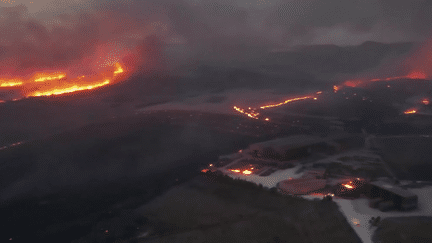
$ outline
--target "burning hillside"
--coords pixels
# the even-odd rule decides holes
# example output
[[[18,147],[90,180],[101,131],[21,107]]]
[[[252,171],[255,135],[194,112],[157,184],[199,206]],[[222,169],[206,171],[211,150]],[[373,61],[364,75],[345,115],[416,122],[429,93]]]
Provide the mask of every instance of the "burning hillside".
[[[143,72],[158,70],[163,66],[162,50],[161,46],[163,29],[158,29],[162,22],[157,23],[150,19],[145,25],[139,25],[139,21],[129,15],[105,9],[94,14],[91,10],[77,14],[66,14],[39,19],[29,13],[27,7],[21,5],[13,7],[2,8],[0,12],[0,27],[2,34],[0,41],[0,88],[5,95],[10,90],[19,93],[20,98],[27,97],[50,96],[89,90],[113,84],[125,79],[139,69]]]
[[[34,74],[32,78],[28,79],[18,78],[19,77],[5,78],[0,81],[0,87],[10,87],[15,86],[20,89],[22,95],[26,97],[39,96],[49,96],[75,92],[85,90],[89,90],[104,86],[119,80],[120,74],[124,73],[124,69],[120,63],[116,63],[114,67],[91,77],[82,76],[69,79],[65,72],[54,72],[52,73],[42,72]]]

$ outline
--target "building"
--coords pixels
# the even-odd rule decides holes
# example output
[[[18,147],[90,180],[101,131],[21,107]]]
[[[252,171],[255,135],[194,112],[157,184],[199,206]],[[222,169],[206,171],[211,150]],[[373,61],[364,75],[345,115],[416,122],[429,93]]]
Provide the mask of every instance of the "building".
[[[372,198],[370,206],[373,207],[378,207],[382,210],[388,207],[390,204],[396,208],[402,210],[408,210],[417,208],[418,200],[418,196],[413,193],[412,192],[387,182],[381,181],[376,181],[369,184],[369,196]]]
[[[300,179],[292,179],[286,180],[279,182],[277,186],[280,191],[287,194],[298,195],[303,195],[324,188],[326,185],[326,180],[322,179],[304,178]]]

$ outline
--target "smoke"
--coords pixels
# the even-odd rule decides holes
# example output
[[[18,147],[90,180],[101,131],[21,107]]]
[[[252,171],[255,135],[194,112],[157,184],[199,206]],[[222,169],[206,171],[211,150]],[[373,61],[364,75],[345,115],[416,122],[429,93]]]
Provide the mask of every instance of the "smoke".
[[[262,61],[263,55],[274,49],[287,48],[297,45],[319,44],[358,45],[366,41],[390,42],[411,41],[424,41],[431,27],[427,23],[432,22],[431,1],[392,1],[384,0],[344,1],[340,0],[318,1],[270,0],[266,1],[244,0],[154,0],[146,1],[126,0],[104,1],[69,1],[57,0],[53,1],[24,2],[14,1],[1,9],[0,30],[2,34],[0,38],[0,71],[3,75],[28,75],[34,72],[44,70],[66,70],[76,76],[93,74],[116,62],[123,62],[133,72],[145,73],[164,70],[195,69],[199,63],[210,60],[222,63]]]

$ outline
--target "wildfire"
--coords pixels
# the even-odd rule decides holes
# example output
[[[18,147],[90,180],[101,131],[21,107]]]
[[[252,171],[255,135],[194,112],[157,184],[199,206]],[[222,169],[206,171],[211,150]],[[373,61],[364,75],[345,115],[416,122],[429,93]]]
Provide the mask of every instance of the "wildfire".
[[[276,104],[268,105],[259,107],[262,109],[270,108],[279,106],[292,102],[302,100],[313,98],[312,96],[304,96],[306,97],[302,97],[290,99],[286,100],[283,102]]]
[[[406,78],[415,79],[425,79],[427,78],[425,74],[422,72],[418,71],[414,71],[412,72],[406,76]]]
[[[110,70],[102,72],[92,77],[81,76],[77,78],[67,80],[63,80],[68,77],[65,72],[36,72],[30,79],[10,78],[4,78],[0,80],[0,87],[10,87],[15,86],[20,87],[25,96],[28,97],[37,96],[35,97],[44,96],[60,95],[62,94],[98,88],[113,83],[115,77],[120,74],[126,72],[120,63],[116,63],[114,68]]]
[[[407,110],[403,113],[406,114],[413,114],[417,112],[417,110],[415,109],[411,109]]]
[[[2,80],[0,84],[0,87],[6,87],[19,86],[23,84],[23,82],[19,81],[4,81]]]
[[[347,188],[352,189],[354,187],[348,184],[343,184],[343,186],[345,186]]]
[[[312,99],[317,100],[317,98],[312,96],[304,96],[306,97],[301,97],[289,99],[284,101],[280,103],[262,106],[261,105],[260,109],[264,109],[276,107],[287,104],[288,103],[296,101],[304,100],[308,99]],[[235,110],[240,113],[244,114],[251,118],[255,119],[259,119],[258,117],[260,113],[256,113],[256,110],[258,109],[254,108],[248,107],[248,111],[246,111],[236,106],[233,106],[234,110]],[[266,118],[263,120],[267,121],[270,121],[270,118]],[[320,91],[316,93],[319,94],[323,93]]]
[[[251,167],[253,168],[241,170],[239,169],[232,169],[228,170],[236,173],[241,173],[245,175],[249,175],[253,173],[252,170],[255,168]]]
[[[116,68],[118,68],[114,71],[114,75],[116,75],[124,72],[123,68],[122,67],[119,63],[116,63]]]
[[[44,82],[48,80],[50,81],[51,80],[61,79],[66,77],[66,75],[65,73],[61,73],[57,75],[53,74],[45,73],[39,73],[35,75],[35,77],[34,81],[37,82]]]
[[[334,93],[338,93],[337,92],[340,88],[340,86],[338,86],[334,85],[333,87]]]
[[[53,89],[49,91],[41,92],[36,91],[28,96],[45,96],[58,95],[66,93],[76,92],[77,91],[88,90],[103,86],[104,86],[110,83],[110,81],[109,80],[105,80],[105,81],[101,83],[97,83],[92,85],[88,85],[84,86],[85,85],[79,86],[80,85],[75,85],[71,87],[64,88],[58,89]]]
[[[348,80],[344,82],[344,84],[345,86],[354,87],[358,86],[363,83],[362,82],[361,80]]]
[[[239,108],[235,106],[233,108],[237,111],[241,113],[245,114],[249,117],[251,118],[258,119],[257,116],[260,114],[258,113],[251,112],[249,113],[250,112],[245,112],[244,109]]]

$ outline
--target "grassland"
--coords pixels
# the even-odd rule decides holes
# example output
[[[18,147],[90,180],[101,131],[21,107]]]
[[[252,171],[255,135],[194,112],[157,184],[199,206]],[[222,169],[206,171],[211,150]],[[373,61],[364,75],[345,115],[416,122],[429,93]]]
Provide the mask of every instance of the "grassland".
[[[218,176],[206,173],[202,178],[198,178],[180,187],[171,190],[138,210],[139,214],[149,219],[148,225],[151,229],[149,237],[134,242],[321,242],[361,242],[334,202],[309,201],[305,199],[279,195],[275,189],[267,190],[257,185],[223,176]]]

